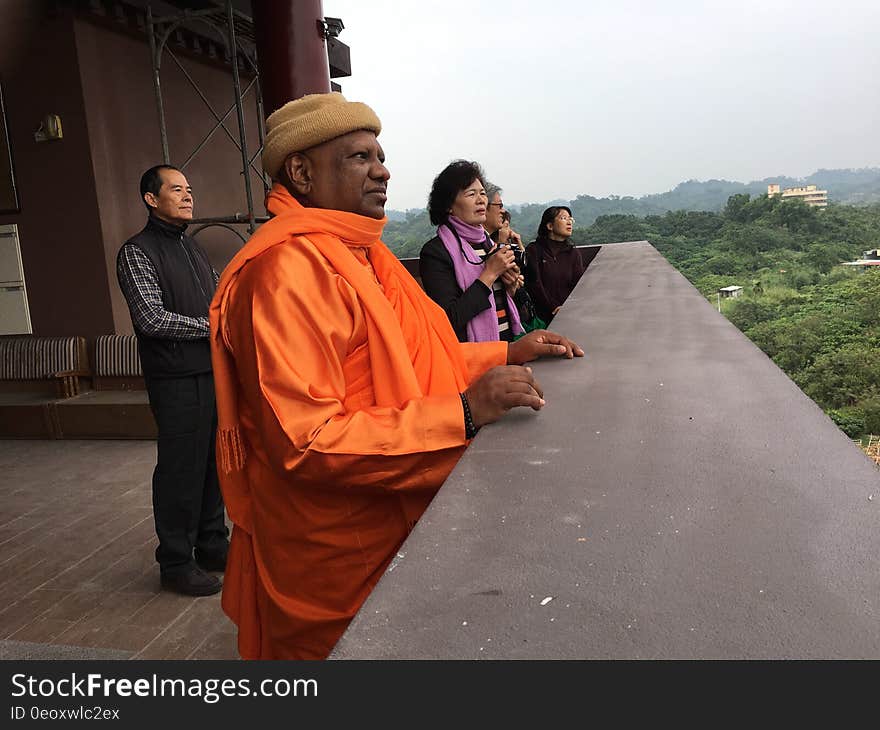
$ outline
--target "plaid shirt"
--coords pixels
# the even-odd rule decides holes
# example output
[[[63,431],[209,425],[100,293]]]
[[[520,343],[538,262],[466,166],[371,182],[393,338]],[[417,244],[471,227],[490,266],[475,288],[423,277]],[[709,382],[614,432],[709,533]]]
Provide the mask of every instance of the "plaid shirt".
[[[151,261],[145,253],[133,244],[127,244],[122,247],[117,264],[117,274],[120,286],[129,306],[132,321],[136,330],[150,337],[170,339],[197,339],[210,337],[209,322],[207,317],[190,317],[165,310],[157,273]],[[219,274],[212,269],[215,287],[219,279]]]

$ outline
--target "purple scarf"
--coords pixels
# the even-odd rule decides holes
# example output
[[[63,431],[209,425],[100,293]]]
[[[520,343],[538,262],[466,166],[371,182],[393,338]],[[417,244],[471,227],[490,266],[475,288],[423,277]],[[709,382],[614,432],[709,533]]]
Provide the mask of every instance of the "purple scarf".
[[[477,253],[472,251],[471,244],[484,244],[488,237],[482,226],[470,226],[454,216],[449,216],[448,221],[438,227],[438,234],[452,260],[457,284],[465,292],[483,271],[483,264]],[[468,342],[477,342],[498,341],[500,338],[494,292],[490,290],[489,295],[490,307],[473,317],[467,324]],[[508,318],[512,332],[515,336],[524,332],[516,305],[506,292]],[[463,243],[455,236],[456,232]]]

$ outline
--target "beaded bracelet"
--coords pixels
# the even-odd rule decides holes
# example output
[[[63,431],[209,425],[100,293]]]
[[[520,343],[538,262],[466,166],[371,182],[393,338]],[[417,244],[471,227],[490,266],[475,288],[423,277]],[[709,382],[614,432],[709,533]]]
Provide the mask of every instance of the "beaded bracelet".
[[[474,438],[478,430],[473,420],[468,401],[466,396],[464,393],[460,393],[464,413],[465,431],[466,440]]]

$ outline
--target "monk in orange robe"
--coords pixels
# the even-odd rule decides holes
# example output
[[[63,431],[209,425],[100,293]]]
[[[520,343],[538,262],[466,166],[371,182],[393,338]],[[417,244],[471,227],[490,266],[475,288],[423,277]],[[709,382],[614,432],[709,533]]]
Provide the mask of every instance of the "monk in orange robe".
[[[239,628],[239,652],[246,659],[315,659],[327,656],[460,456],[476,429],[516,406],[543,407],[542,391],[528,368],[517,365],[543,355],[574,357],[584,352],[556,333],[535,332],[515,343],[459,344],[444,312],[434,304],[381,241],[388,174],[377,138],[381,123],[371,108],[335,94],[311,95],[287,104],[269,117],[262,164],[276,182],[266,202],[272,216],[225,268],[209,313],[218,408],[218,451],[221,485],[233,530],[222,595],[222,607]]]

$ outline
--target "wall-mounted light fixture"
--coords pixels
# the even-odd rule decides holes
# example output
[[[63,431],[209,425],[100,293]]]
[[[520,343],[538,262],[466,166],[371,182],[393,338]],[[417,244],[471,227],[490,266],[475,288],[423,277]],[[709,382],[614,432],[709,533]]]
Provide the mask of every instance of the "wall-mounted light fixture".
[[[62,139],[63,135],[61,117],[56,114],[48,114],[41,120],[41,124],[39,128],[34,134],[35,141],[42,142],[53,140]]]

